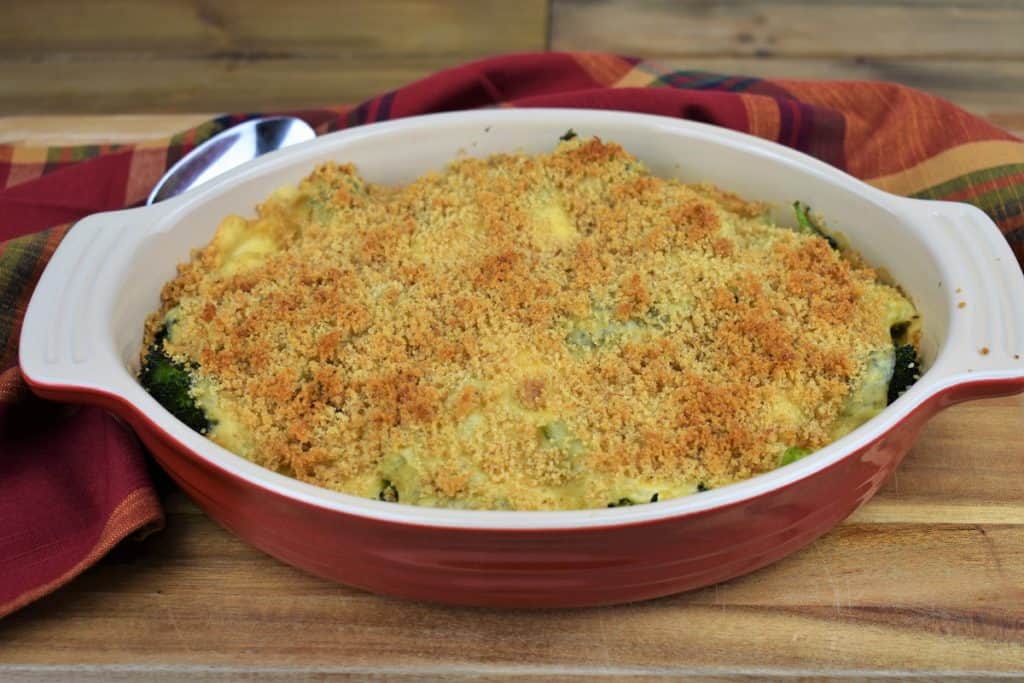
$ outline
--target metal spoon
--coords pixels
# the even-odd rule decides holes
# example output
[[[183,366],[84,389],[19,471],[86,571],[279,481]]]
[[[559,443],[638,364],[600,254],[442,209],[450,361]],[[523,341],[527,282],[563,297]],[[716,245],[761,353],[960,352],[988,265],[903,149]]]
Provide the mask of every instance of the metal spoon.
[[[167,171],[151,192],[146,203],[151,204],[170,198],[204,183],[225,172],[265,153],[315,138],[315,131],[300,118],[280,116],[255,119],[240,124],[223,131],[206,141],[186,155]]]

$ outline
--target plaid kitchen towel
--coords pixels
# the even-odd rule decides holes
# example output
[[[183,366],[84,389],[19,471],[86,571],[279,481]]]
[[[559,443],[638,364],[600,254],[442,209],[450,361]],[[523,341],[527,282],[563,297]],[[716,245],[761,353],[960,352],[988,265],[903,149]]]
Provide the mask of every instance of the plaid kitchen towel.
[[[917,197],[969,202],[981,208],[999,225],[1018,258],[1024,262],[1024,144],[1011,135],[937,97],[889,83],[770,80],[666,69],[654,63],[614,55],[549,53],[495,57],[450,69],[354,106],[298,112],[321,133],[410,115],[492,106],[597,108],[628,110],[696,120],[751,133],[801,150],[889,192]],[[0,486],[0,617],[69,581],[127,535],[161,524],[162,513],[146,473],[145,459],[137,441],[120,423],[98,408],[58,406],[35,398],[26,390],[16,367],[20,322],[36,280],[71,223],[87,214],[140,204],[163,172],[184,154],[215,133],[253,115],[226,115],[166,140],[133,145],[95,145],[47,148],[0,145]]]

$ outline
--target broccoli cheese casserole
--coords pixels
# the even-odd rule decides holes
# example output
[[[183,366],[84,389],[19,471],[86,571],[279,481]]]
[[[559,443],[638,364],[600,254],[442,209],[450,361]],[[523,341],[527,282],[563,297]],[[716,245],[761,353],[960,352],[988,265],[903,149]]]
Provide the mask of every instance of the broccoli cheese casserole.
[[[544,155],[509,154],[461,159],[402,188],[366,183],[351,165],[324,163],[298,185],[277,191],[258,207],[256,218],[229,216],[163,290],[161,308],[148,320],[139,379],[153,396],[188,425],[244,458],[281,473],[337,491],[394,502],[473,509],[576,509],[656,502],[717,487],[783,466],[841,437],[879,412],[916,378],[918,314],[909,300],[851,252],[840,249],[815,216],[798,203],[796,229],[773,224],[765,206],[709,186],[653,177],[636,158],[614,143],[574,137]]]

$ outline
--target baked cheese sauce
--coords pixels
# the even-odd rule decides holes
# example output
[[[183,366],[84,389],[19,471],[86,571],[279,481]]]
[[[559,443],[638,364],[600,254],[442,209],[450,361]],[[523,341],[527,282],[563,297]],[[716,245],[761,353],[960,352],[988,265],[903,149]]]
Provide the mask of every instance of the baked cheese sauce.
[[[325,164],[294,188],[281,189],[264,202],[253,219],[231,215],[164,289],[162,308],[148,321],[147,342],[166,323],[165,351],[195,366],[193,394],[212,422],[209,438],[251,461],[302,480],[356,495],[422,505],[486,509],[578,509],[667,499],[734,482],[774,469],[791,445],[816,450],[858,426],[884,408],[894,361],[890,327],[916,318],[910,302],[855,258],[845,259],[824,240],[773,225],[764,218],[765,208],[715,188],[652,177],[638,160],[614,143],[575,139],[546,154],[465,158],[400,188],[363,182],[353,166]]]

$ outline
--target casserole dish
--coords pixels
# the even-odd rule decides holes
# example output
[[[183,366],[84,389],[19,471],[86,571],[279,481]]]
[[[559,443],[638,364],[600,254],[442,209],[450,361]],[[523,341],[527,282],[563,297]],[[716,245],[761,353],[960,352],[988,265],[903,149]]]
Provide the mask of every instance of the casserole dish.
[[[957,401],[1024,392],[1024,310],[1024,277],[999,231],[982,212],[966,205],[905,199],[883,193],[805,155],[753,137],[702,124],[623,112],[536,109],[471,111],[411,118],[340,132],[260,158],[180,197],[149,207],[95,215],[80,221],[69,233],[44,272],[27,311],[21,339],[21,368],[28,383],[45,398],[103,405],[126,420],[176,482],[216,521],[263,551],[310,572],[361,588],[417,599],[477,605],[562,606],[607,604],[650,598],[708,585],[757,569],[806,545],[866,502],[898,464],[929,416]],[[230,213],[251,214],[254,206],[279,186],[297,183],[317,162],[352,161],[370,182],[402,184],[463,154],[548,151],[568,128],[618,142],[642,160],[655,175],[714,183],[748,198],[776,203],[781,224],[792,200],[806,200],[873,265],[887,271],[913,299],[924,321],[920,346],[926,371],[918,382],[877,417],[809,457],[759,477],[708,492],[651,505],[564,512],[516,512],[433,509],[363,499],[315,487],[262,468],[228,452],[173,418],[135,380],[144,319],[157,306],[159,291],[191,249],[207,243],[222,217]]]

